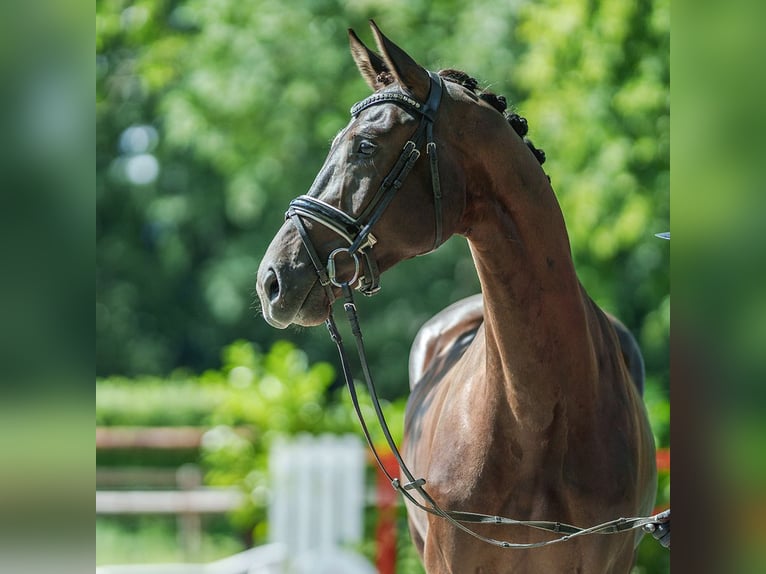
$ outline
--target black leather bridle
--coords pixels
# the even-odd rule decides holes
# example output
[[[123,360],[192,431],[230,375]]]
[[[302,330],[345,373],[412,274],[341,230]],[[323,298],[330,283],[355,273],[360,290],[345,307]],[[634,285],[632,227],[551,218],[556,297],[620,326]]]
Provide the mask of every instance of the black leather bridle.
[[[351,115],[356,118],[363,110],[376,105],[395,104],[420,119],[419,124],[412,136],[405,144],[396,162],[381,183],[376,193],[357,217],[353,217],[341,210],[313,196],[302,195],[291,201],[285,217],[295,225],[331,303],[335,300],[332,287],[340,287],[342,283],[336,276],[336,258],[340,253],[348,256],[354,261],[354,275],[346,282],[350,284],[357,282],[357,289],[369,297],[380,290],[380,273],[372,251],[377,239],[372,233],[372,229],[388,207],[421,154],[420,149],[425,140],[429,161],[433,190],[435,225],[435,235],[432,251],[442,243],[442,201],[436,144],[433,138],[433,125],[440,105],[443,88],[443,80],[438,74],[429,71],[430,89],[427,101],[422,103],[402,91],[387,91],[376,93],[354,105],[351,109]],[[318,254],[304,225],[303,218],[307,218],[328,228],[344,239],[349,246],[336,249],[329,254],[326,265]]]
[[[286,216],[296,227],[329,300],[330,310],[326,325],[339,353],[344,377],[365,438],[382,471],[391,482],[393,487],[419,509],[442,518],[464,532],[486,543],[503,548],[529,549],[560,543],[578,537],[595,534],[615,534],[641,528],[651,532],[670,519],[662,514],[646,517],[619,518],[586,528],[550,521],[518,520],[500,516],[442,509],[424,488],[426,480],[414,476],[403,460],[387,425],[370,371],[351,287],[358,280],[357,289],[367,296],[379,291],[379,271],[371,250],[377,241],[371,230],[387,208],[420,155],[419,149],[425,139],[430,162],[435,210],[435,238],[432,250],[442,243],[442,209],[436,145],[433,139],[433,126],[443,90],[443,80],[436,74],[429,71],[431,85],[428,100],[422,104],[407,94],[396,91],[376,93],[351,107],[351,114],[355,117],[363,110],[371,106],[392,103],[420,117],[419,126],[405,145],[397,161],[382,182],[373,198],[358,217],[354,218],[339,209],[311,196],[303,195],[291,201]],[[353,333],[365,381],[377,419],[388,446],[398,463],[404,481],[394,477],[385,467],[374,443],[363,415],[346,351],[332,313],[334,298],[333,286],[339,287],[343,294],[345,311]],[[557,534],[557,538],[533,543],[514,543],[481,535],[465,524],[487,524],[524,526]],[[336,249],[329,254],[326,265],[319,256],[301,218],[308,218],[332,230],[350,245]],[[341,253],[347,254],[354,261],[354,275],[346,281],[336,277],[335,258]]]

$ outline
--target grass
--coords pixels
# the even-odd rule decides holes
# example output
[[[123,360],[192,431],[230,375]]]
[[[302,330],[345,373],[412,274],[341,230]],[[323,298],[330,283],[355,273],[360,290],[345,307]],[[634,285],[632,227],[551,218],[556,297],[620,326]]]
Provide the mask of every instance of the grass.
[[[193,555],[184,552],[175,519],[171,517],[133,517],[125,518],[99,517],[96,521],[96,565],[113,564],[159,563],[176,562],[207,562],[223,558],[246,549],[245,545],[233,535],[216,531],[210,532],[203,518],[203,532],[199,552]]]

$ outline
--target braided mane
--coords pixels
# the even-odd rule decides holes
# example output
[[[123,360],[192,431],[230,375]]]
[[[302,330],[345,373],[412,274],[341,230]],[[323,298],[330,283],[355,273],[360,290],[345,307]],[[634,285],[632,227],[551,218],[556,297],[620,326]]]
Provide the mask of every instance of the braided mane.
[[[544,151],[535,147],[529,138],[526,137],[528,132],[528,125],[527,120],[516,113],[507,111],[507,102],[505,97],[501,95],[497,95],[491,92],[482,90],[477,93],[478,88],[478,84],[477,80],[462,71],[454,69],[446,69],[438,72],[444,79],[458,84],[470,90],[502,114],[517,133],[523,140],[541,165],[545,162],[546,157]]]
[[[507,102],[505,97],[488,91],[479,90],[477,80],[462,71],[454,69],[439,70],[439,75],[446,80],[461,85],[475,94],[502,114],[532,152],[541,165],[545,162],[546,156],[543,150],[535,147],[532,142],[527,136],[528,130],[527,120],[516,113],[507,111]],[[377,76],[377,81],[385,85],[395,82],[393,75],[388,71],[384,71]]]

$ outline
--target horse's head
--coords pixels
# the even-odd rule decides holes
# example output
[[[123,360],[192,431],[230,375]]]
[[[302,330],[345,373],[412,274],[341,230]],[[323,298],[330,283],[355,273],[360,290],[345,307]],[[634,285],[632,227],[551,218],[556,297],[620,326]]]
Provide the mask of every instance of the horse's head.
[[[330,306],[344,282],[369,295],[378,289],[379,274],[402,260],[433,250],[456,231],[465,203],[464,177],[453,157],[458,151],[446,141],[460,139],[441,118],[453,104],[440,77],[427,71],[387,38],[371,23],[381,57],[371,51],[349,30],[351,53],[364,79],[375,93],[353,107],[351,121],[333,140],[329,154],[308,193],[291,202],[285,223],[271,242],[258,270],[257,289],[264,317],[273,326],[283,328],[292,323],[309,326],[320,323],[327,318]]]

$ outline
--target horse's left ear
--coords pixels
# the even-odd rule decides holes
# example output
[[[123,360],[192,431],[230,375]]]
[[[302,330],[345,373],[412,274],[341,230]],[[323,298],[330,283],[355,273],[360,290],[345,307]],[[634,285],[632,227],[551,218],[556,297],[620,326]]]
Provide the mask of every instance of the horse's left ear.
[[[379,49],[390,71],[402,86],[407,88],[419,101],[426,101],[430,88],[430,79],[426,70],[412,59],[409,55],[390,40],[382,33],[373,20],[370,20],[370,25],[376,40]]]

